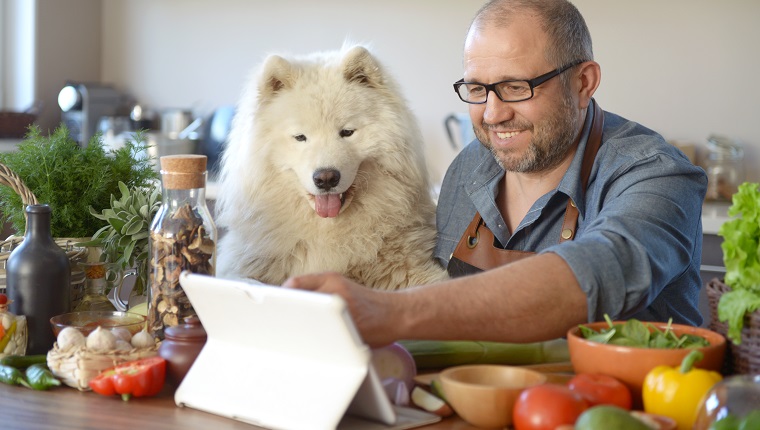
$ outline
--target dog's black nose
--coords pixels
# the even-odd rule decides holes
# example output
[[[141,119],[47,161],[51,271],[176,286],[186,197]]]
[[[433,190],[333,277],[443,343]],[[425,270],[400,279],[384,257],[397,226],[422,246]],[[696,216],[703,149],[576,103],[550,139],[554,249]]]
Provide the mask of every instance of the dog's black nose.
[[[339,170],[326,168],[316,170],[313,175],[313,181],[316,186],[320,189],[327,191],[337,186],[340,181],[341,177]]]

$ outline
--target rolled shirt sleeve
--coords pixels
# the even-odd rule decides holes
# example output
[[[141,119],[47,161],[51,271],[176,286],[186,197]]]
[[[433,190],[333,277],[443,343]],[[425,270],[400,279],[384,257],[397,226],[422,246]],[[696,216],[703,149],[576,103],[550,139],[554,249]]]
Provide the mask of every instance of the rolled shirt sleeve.
[[[589,321],[602,319],[605,313],[618,318],[636,318],[644,320],[666,320],[671,317],[676,321],[698,325],[702,321],[697,309],[701,281],[699,275],[702,239],[701,211],[706,185],[704,172],[687,161],[672,147],[640,145],[641,151],[632,151],[638,139],[633,138],[608,147],[594,181],[587,192],[598,197],[586,199],[575,240],[546,248],[543,252],[554,252],[568,263],[587,296]]]

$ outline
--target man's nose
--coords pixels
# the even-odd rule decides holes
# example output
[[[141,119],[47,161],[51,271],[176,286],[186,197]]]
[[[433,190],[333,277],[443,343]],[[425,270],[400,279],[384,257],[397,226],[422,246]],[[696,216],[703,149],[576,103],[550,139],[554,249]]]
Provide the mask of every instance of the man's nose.
[[[512,103],[502,102],[496,94],[489,91],[488,96],[484,105],[483,119],[485,123],[492,124],[496,124],[512,118],[514,114]]]

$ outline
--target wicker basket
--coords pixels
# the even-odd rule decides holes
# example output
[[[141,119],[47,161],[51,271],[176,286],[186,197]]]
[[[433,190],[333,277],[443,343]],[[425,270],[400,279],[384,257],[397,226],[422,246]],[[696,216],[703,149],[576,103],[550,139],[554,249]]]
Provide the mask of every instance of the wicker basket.
[[[760,374],[760,309],[745,316],[743,328],[741,334],[741,343],[737,345],[729,341],[730,347],[727,351],[726,365],[723,373],[730,374]],[[728,330],[728,324],[718,320],[718,304],[722,295],[732,289],[715,277],[707,285],[707,292],[711,313],[710,329],[727,336]]]
[[[105,352],[95,353],[87,350],[83,347],[74,348],[66,351],[60,351],[57,341],[47,355],[47,364],[52,373],[59,378],[67,385],[82,391],[90,391],[89,381],[100,374],[104,370],[111,368],[122,363],[158,355],[159,341],[152,347],[128,350],[116,350]]]
[[[71,264],[72,309],[80,301],[83,295],[84,282],[85,278],[84,273],[79,267],[78,263],[86,261],[89,253],[88,248],[74,246],[74,244],[81,240],[70,238],[56,238],[55,241],[66,253]],[[18,176],[6,166],[0,163],[0,185],[4,185],[9,187],[22,197],[23,205],[38,204],[37,198]],[[6,262],[12,251],[22,242],[24,238],[19,236],[12,236],[0,242],[0,291],[5,293],[5,288]]]

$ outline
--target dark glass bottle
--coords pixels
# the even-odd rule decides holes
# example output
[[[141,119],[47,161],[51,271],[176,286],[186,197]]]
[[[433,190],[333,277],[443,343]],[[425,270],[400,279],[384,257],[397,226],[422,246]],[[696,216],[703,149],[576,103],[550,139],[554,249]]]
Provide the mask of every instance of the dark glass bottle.
[[[27,226],[24,239],[18,247],[11,252],[6,264],[7,286],[11,303],[11,312],[17,315],[25,315],[27,320],[28,334],[27,355],[44,354],[54,347],[55,338],[49,321],[51,317],[69,312],[71,307],[70,262],[65,252],[56,244],[51,235],[51,208],[46,204],[26,206]]]

